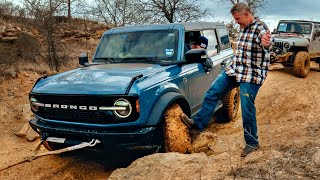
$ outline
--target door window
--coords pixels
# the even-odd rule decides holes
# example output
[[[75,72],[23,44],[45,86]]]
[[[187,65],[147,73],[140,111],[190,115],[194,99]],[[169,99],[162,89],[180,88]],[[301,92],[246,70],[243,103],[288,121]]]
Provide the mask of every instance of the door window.
[[[210,57],[216,55],[218,52],[218,44],[216,36],[215,31],[214,29],[209,29],[211,30],[204,30],[203,32],[205,37],[208,38],[208,47],[207,49],[209,58]]]
[[[223,28],[218,28],[217,31],[221,44],[221,50],[225,49],[230,48],[230,42],[227,29]]]

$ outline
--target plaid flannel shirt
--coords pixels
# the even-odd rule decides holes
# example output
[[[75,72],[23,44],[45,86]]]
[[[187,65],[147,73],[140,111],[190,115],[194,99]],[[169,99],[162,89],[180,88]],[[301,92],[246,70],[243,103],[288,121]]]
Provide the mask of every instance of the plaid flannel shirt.
[[[270,56],[268,50],[263,48],[261,44],[261,38],[268,28],[263,22],[257,19],[252,22],[252,23],[245,28],[241,30],[236,47],[235,55],[231,63],[225,68],[227,76],[235,76],[237,82],[243,82],[257,84],[263,84],[266,78],[270,61],[269,62]]]

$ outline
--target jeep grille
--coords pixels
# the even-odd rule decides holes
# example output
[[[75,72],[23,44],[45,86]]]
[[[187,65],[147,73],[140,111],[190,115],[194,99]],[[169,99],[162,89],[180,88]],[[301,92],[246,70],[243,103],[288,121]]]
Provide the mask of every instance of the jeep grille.
[[[120,119],[115,116],[111,110],[101,110],[94,108],[88,108],[91,107],[101,107],[99,106],[108,107],[112,107],[115,101],[120,98],[125,98],[133,104],[135,104],[137,97],[131,96],[96,96],[72,95],[57,95],[31,94],[32,97],[37,100],[37,102],[46,104],[65,105],[71,105],[75,107],[88,107],[87,111],[79,108],[74,109],[39,107],[38,111],[34,113],[38,116],[45,119],[61,121],[74,122],[80,123],[101,124],[114,124],[128,122],[137,121],[139,115],[133,105],[133,113],[128,117],[124,119]]]
[[[281,49],[282,51],[284,47],[283,48],[284,43],[282,42],[275,42],[275,47],[277,47]]]

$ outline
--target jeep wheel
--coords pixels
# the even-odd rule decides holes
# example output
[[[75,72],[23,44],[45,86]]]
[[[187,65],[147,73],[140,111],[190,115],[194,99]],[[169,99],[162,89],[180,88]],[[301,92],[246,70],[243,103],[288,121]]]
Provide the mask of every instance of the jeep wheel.
[[[219,121],[219,122],[223,122],[226,123],[231,121],[236,118],[236,117],[238,113],[240,101],[239,88],[240,87],[237,87],[228,92],[222,99],[223,105],[221,109],[222,117]]]
[[[187,126],[181,121],[180,116],[183,112],[179,105],[175,104],[173,104],[173,105],[169,107],[165,113],[164,120],[164,136],[165,146],[164,148],[165,152],[174,152],[185,153],[190,151],[191,147],[191,140]]]
[[[301,51],[297,53],[294,60],[294,72],[297,77],[301,77],[302,78],[307,77],[308,74],[310,70],[310,58],[308,53],[304,51]]]

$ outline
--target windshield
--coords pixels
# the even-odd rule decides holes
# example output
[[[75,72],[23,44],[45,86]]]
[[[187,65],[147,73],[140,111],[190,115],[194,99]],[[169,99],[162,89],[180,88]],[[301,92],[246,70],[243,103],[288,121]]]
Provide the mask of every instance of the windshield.
[[[310,34],[312,29],[311,23],[292,22],[280,22],[277,29],[277,32],[281,32],[294,33],[306,34]]]
[[[177,60],[178,30],[157,30],[155,31],[148,31],[130,32],[111,34],[105,35],[102,39],[100,43],[94,58],[94,61],[124,62],[145,61],[151,62],[164,61],[170,61]]]

